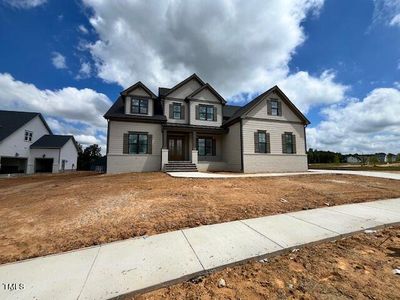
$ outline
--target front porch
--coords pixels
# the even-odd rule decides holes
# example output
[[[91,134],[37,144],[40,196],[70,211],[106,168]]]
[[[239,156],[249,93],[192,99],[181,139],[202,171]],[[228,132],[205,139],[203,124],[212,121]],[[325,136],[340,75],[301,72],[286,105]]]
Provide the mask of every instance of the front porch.
[[[208,162],[208,161],[217,163],[222,161],[222,137],[227,131],[226,129],[211,127],[176,124],[173,125],[169,124],[163,126],[163,142],[161,152],[161,169],[165,171],[167,167],[170,170],[178,166],[183,166],[190,170],[197,169],[199,163]]]

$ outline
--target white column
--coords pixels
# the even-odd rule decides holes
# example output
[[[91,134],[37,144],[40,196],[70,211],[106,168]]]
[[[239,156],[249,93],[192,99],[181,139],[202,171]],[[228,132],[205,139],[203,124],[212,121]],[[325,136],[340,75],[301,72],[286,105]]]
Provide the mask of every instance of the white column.
[[[162,148],[164,149],[161,149],[162,153],[161,154],[161,162],[162,164],[161,169],[164,170],[165,163],[166,165],[168,162],[168,151],[170,150],[166,149]]]
[[[198,162],[198,150],[192,150],[192,162],[193,164],[197,164]]]

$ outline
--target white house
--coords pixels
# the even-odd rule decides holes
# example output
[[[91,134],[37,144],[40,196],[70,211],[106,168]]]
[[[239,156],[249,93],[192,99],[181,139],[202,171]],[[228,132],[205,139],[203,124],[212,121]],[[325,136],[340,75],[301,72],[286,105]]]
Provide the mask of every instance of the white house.
[[[33,112],[26,112],[8,111],[0,110],[0,173],[25,173],[30,174],[38,172],[49,172],[56,173],[61,171],[76,170],[77,164],[78,149],[73,136],[67,135],[54,135],[41,114]]]

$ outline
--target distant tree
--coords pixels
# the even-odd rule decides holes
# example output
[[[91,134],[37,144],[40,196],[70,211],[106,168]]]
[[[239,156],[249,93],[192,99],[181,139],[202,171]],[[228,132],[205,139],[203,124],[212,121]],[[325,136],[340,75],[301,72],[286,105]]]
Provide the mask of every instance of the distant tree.
[[[377,156],[373,155],[369,158],[369,163],[374,165],[375,167],[379,162],[379,160]]]
[[[391,153],[388,153],[386,159],[387,159],[387,163],[391,163],[395,161],[395,155]]]
[[[395,160],[396,162],[400,162],[400,153],[398,153]]]
[[[310,148],[307,153],[308,157],[308,162],[311,163],[339,163],[344,161],[344,157],[341,153],[337,153],[329,151],[325,151],[315,150],[311,148]]]
[[[78,170],[90,170],[90,164],[98,159],[102,157],[101,152],[101,148],[96,144],[94,144],[87,147],[82,151],[82,147],[80,144],[77,148],[81,147],[80,148],[81,151],[78,151]]]

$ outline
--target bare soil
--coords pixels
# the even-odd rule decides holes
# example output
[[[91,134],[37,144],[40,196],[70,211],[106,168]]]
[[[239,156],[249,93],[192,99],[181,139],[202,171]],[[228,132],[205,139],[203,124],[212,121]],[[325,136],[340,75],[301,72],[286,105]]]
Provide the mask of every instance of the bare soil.
[[[288,212],[324,206],[400,197],[400,185],[398,181],[358,176],[342,175],[312,175],[266,178],[198,179],[188,179],[174,178],[162,173],[123,174],[117,175],[101,175],[93,173],[75,173],[41,176],[36,176],[0,179],[0,263],[15,261],[143,235],[149,235],[202,225]]]
[[[400,299],[400,275],[394,275],[393,270],[400,267],[400,226],[369,234],[364,233],[341,240],[303,248],[289,254],[278,256],[270,259],[266,262],[253,262],[223,270],[205,277],[200,277],[190,281],[135,297],[136,300],[165,299]],[[227,287],[218,287],[219,279],[224,279]],[[125,299],[133,299],[131,296]]]

